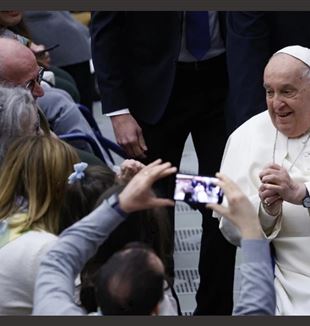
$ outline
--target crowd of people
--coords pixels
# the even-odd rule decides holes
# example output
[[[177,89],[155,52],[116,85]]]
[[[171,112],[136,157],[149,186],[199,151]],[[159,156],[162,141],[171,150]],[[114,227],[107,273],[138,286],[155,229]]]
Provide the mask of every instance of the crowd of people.
[[[306,315],[310,313],[310,278],[307,248],[310,237],[310,51],[307,35],[302,29],[310,13],[218,12],[94,12],[85,26],[68,11],[0,11],[0,315],[182,315],[179,299],[174,289],[174,186],[186,139],[191,133],[199,165],[197,174],[211,178],[186,176],[177,183],[175,198],[191,203],[198,201],[203,220],[199,264],[200,283],[196,296],[195,315]],[[65,142],[62,136],[78,133],[91,138],[101,152],[105,151],[97,133],[82,113],[85,109],[92,115],[92,103],[100,95],[103,113],[110,117],[117,142],[128,158],[117,169],[101,159],[83,139]],[[241,246],[241,290],[238,300],[232,302],[236,246]],[[282,15],[290,18],[299,34],[280,32]],[[241,67],[244,62],[254,67],[246,71]],[[93,62],[95,77],[90,70]]]

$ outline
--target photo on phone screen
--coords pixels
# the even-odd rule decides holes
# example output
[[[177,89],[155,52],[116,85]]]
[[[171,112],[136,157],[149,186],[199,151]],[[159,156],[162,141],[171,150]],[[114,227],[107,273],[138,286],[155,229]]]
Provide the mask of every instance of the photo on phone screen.
[[[187,202],[188,203],[198,204],[215,203],[221,203],[223,199],[223,192],[221,188],[214,183],[217,179],[213,177],[199,176],[197,175],[181,174],[180,173],[176,175],[176,180],[174,196],[174,200]]]

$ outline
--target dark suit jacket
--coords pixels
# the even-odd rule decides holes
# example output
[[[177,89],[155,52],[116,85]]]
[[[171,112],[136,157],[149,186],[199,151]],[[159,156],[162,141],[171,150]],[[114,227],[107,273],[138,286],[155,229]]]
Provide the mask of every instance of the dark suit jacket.
[[[228,127],[232,131],[252,116],[266,109],[265,94],[263,87],[263,74],[264,68],[272,54],[283,47],[290,45],[298,45],[310,47],[310,12],[229,12],[227,15],[227,58],[230,88],[229,102],[227,115]]]
[[[182,14],[177,12],[97,12],[92,14],[91,30],[92,44],[92,54],[102,98],[103,112],[107,113],[118,109],[129,108],[131,113],[137,118],[149,123],[156,123],[162,115],[168,103],[175,76],[176,63],[178,58],[181,40],[181,26]]]
[[[175,78],[176,64],[180,51],[182,31],[182,12],[94,12],[92,16],[91,26],[92,48],[92,55],[102,99],[103,112],[106,113],[125,108],[129,108],[131,113],[137,118],[148,123],[155,124],[162,116],[167,106],[173,86]],[[224,32],[223,13],[219,17],[222,35]]]

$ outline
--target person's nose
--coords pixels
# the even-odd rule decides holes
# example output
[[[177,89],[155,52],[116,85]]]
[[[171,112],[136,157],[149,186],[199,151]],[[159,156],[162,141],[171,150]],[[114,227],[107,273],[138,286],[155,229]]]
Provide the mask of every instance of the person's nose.
[[[37,82],[36,82],[34,87],[32,91],[32,94],[34,98],[42,97],[44,95],[44,91],[40,84]]]
[[[281,110],[285,105],[284,101],[282,100],[281,96],[277,95],[275,95],[272,100],[272,108],[277,111],[277,110]]]

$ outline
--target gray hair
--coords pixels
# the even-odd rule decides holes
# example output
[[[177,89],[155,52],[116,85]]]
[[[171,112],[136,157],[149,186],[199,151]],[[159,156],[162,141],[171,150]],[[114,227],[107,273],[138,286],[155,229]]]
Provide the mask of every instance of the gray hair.
[[[0,164],[3,159],[8,147],[13,140],[18,137],[25,135],[25,129],[29,122],[33,113],[37,110],[36,104],[34,99],[29,91],[21,87],[10,87],[10,86],[1,84],[0,87]]]
[[[304,66],[302,68],[302,77],[307,79],[307,82],[310,82],[310,67],[308,65],[304,64]]]

